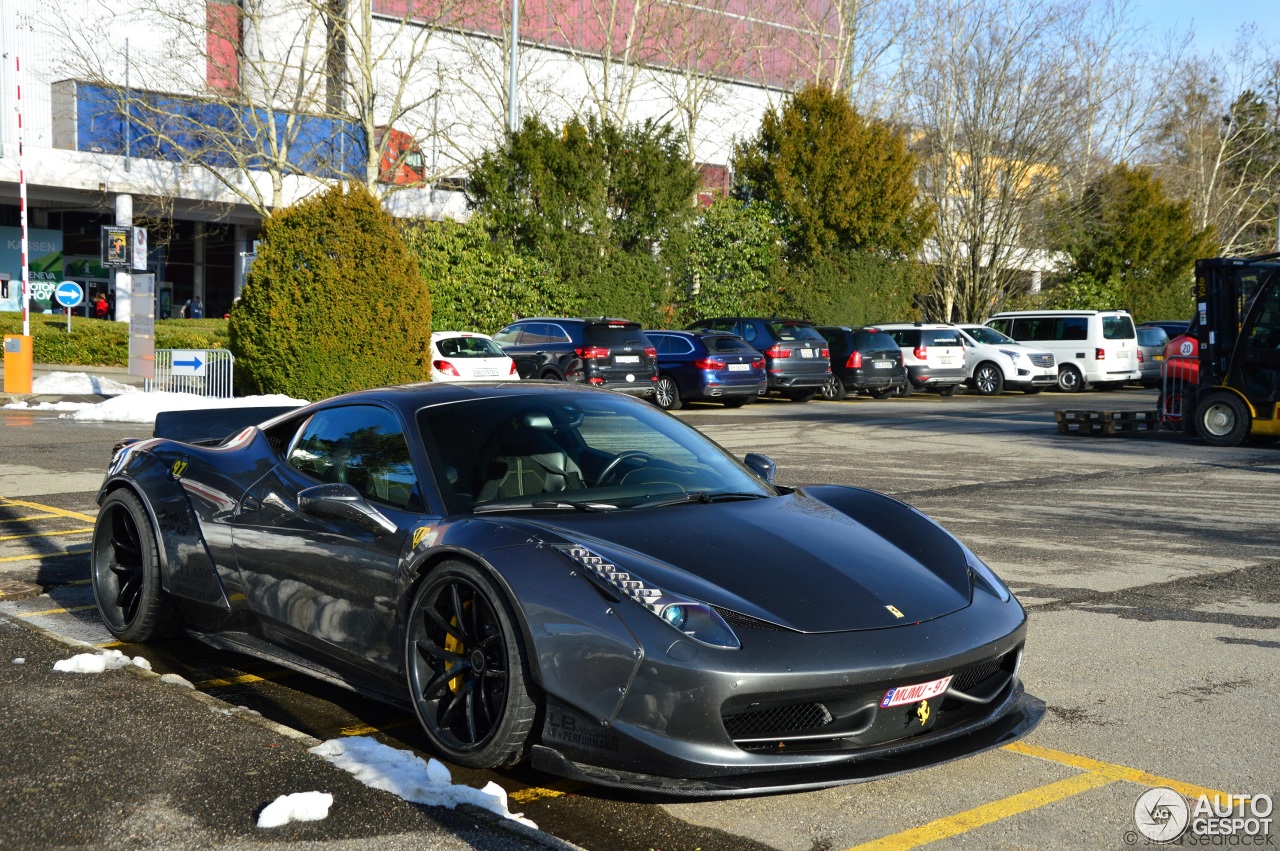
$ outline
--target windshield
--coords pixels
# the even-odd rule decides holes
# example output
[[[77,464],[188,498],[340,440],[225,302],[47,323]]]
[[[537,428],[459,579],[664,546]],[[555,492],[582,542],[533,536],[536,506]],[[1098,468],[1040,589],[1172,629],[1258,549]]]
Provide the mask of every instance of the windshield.
[[[772,496],[775,491],[699,432],[642,401],[619,395],[568,390],[553,393],[521,394],[459,401],[425,408],[417,416],[433,472],[450,514],[549,508],[596,510],[632,508],[686,494]]]
[[[963,330],[967,332],[977,343],[992,345],[1001,345],[1016,344],[1016,341],[1004,334],[992,328],[985,326],[964,326]]]

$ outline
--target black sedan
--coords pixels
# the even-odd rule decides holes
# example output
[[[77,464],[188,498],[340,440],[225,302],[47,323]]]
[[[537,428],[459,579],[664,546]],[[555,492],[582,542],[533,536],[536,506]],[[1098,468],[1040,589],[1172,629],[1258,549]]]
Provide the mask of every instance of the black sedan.
[[[695,430],[641,400],[605,391],[526,381],[506,384],[414,385],[359,392],[283,413],[259,425],[241,427],[251,412],[226,411],[222,438],[209,412],[158,420],[155,438],[120,445],[106,471],[92,549],[92,582],[102,619],[121,641],[152,641],[180,628],[217,647],[249,653],[411,709],[441,757],[474,768],[530,761],[535,768],[605,784],[687,795],[721,795],[834,785],[899,772],[996,746],[1029,732],[1044,712],[1018,680],[1027,616],[1001,580],[956,538],[911,507],[884,495],[852,487],[774,485],[772,461],[756,454],[737,461]]]

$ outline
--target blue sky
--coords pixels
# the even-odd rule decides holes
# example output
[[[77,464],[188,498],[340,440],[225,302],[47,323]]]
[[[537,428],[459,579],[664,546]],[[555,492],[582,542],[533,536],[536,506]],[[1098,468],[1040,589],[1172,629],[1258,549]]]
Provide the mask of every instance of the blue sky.
[[[1133,0],[1132,18],[1135,23],[1145,20],[1152,25],[1154,34],[1161,34],[1173,28],[1181,32],[1193,26],[1196,34],[1193,48],[1196,53],[1205,54],[1214,50],[1224,54],[1230,49],[1240,25],[1249,22],[1256,24],[1261,38],[1272,45],[1280,44],[1280,0]]]

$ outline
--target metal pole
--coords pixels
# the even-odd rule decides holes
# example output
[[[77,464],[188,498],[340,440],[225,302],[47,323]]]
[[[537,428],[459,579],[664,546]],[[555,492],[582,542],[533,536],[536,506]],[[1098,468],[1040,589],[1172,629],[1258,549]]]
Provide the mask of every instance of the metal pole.
[[[519,0],[512,0],[511,7],[511,33],[509,63],[508,98],[508,129],[511,134],[516,133],[518,126],[517,82],[518,77],[519,39]]]
[[[23,164],[24,146],[22,99],[22,74],[20,57],[15,56],[15,77],[17,88],[18,165],[20,196],[19,201],[21,234],[20,239],[21,267],[21,293],[23,317],[23,337],[30,336],[30,291],[28,249],[28,224],[27,191]]]

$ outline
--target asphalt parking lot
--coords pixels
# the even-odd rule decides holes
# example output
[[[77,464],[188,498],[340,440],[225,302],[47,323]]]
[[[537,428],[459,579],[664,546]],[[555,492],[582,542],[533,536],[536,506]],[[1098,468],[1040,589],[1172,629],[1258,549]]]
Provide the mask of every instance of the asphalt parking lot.
[[[477,786],[494,779],[541,829],[588,849],[847,849],[864,847],[1099,848],[1150,844],[1135,828],[1134,805],[1146,789],[1164,785],[1191,799],[1218,793],[1274,797],[1280,792],[1274,684],[1280,672],[1280,522],[1280,444],[1217,450],[1170,434],[1097,437],[1058,434],[1054,408],[1138,410],[1154,407],[1154,391],[1127,390],[1109,393],[936,397],[799,404],[768,400],[736,410],[696,404],[677,414],[737,455],[758,450],[775,458],[782,483],[827,481],[884,490],[919,508],[955,532],[1009,582],[1031,614],[1023,679],[1048,710],[1039,728],[1021,743],[959,761],[872,783],[790,795],[698,802],[646,800],[529,772],[455,772],[455,780]],[[78,425],[50,414],[0,411],[0,450],[9,461],[0,473],[0,580],[36,582],[46,595],[0,602],[0,611],[35,626],[95,644],[110,641],[96,621],[86,577],[94,492],[113,441],[139,427]],[[404,748],[423,747],[409,717],[246,658],[216,655],[187,640],[129,650],[191,680],[203,693],[252,709],[317,739],[364,733]],[[1199,844],[1275,845],[1274,829],[1250,843],[1203,836]]]

